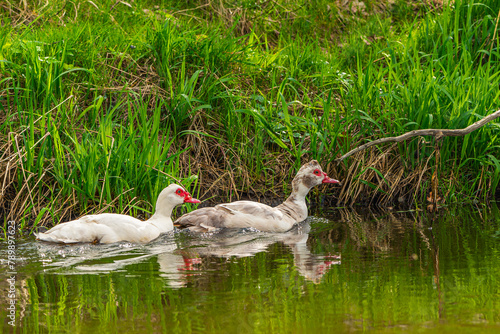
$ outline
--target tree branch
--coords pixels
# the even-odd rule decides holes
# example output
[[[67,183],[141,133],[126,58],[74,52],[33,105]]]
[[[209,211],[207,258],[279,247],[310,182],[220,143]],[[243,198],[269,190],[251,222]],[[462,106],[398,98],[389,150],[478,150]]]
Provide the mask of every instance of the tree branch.
[[[500,117],[500,110],[499,110],[463,129],[426,129],[414,130],[401,135],[396,137],[389,137],[378,139],[360,146],[350,151],[334,161],[339,162],[356,153],[366,149],[374,145],[389,142],[401,142],[414,137],[419,136],[434,136],[437,141],[447,136],[463,136],[468,134],[474,131],[483,126],[487,123],[499,117]]]

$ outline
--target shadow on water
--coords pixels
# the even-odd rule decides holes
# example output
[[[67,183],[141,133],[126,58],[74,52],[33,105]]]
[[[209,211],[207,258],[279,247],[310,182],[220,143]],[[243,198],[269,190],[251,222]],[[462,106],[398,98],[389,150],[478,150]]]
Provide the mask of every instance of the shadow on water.
[[[169,233],[146,245],[123,243],[107,245],[91,245],[85,244],[65,246],[40,243],[31,238],[16,240],[15,289],[15,328],[9,324],[10,287],[7,248],[4,242],[0,249],[2,271],[0,275],[0,317],[4,319],[2,332],[34,333],[87,331],[140,333],[149,332],[181,333],[192,332],[242,333],[299,332],[337,332],[374,330],[388,332],[429,330],[438,332],[456,330],[472,332],[496,331],[500,330],[500,215],[494,203],[490,207],[448,208],[432,216],[421,212],[377,212],[340,209],[322,213],[323,218],[312,217],[289,232],[278,234],[247,230],[227,231],[198,235],[182,232]]]

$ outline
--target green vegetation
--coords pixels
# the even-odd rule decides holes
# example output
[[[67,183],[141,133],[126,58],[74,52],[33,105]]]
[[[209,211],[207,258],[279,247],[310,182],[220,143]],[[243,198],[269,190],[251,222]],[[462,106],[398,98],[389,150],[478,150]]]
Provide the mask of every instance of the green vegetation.
[[[328,188],[335,204],[403,202],[423,206],[431,188],[431,175],[437,175],[439,194],[446,203],[494,196],[500,180],[499,124],[494,122],[464,137],[446,138],[439,144],[422,137],[400,144],[382,145],[336,164],[334,159],[367,141],[425,128],[463,128],[499,108],[499,1],[378,1],[219,1],[64,1],[7,3],[0,6],[0,209],[5,220],[17,220],[26,231],[40,224],[53,224],[84,213],[101,211],[128,212],[140,217],[151,211],[156,195],[166,185],[178,178],[201,199],[233,200],[245,196],[255,197],[269,192],[274,197],[288,194],[290,179],[302,162],[316,157],[330,175],[343,181],[342,190]],[[440,159],[436,160],[436,145],[440,145]]]

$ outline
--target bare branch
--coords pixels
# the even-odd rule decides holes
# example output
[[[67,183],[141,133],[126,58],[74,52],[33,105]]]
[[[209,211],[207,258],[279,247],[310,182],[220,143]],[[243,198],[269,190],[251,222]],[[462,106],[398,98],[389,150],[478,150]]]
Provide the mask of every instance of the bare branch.
[[[350,151],[334,161],[339,162],[356,153],[366,149],[374,145],[389,142],[401,142],[414,137],[419,136],[434,136],[437,141],[447,136],[463,136],[468,134],[474,131],[483,126],[487,123],[499,117],[500,117],[500,110],[499,110],[463,129],[426,129],[414,130],[401,135],[396,137],[389,137],[378,139],[360,146]]]

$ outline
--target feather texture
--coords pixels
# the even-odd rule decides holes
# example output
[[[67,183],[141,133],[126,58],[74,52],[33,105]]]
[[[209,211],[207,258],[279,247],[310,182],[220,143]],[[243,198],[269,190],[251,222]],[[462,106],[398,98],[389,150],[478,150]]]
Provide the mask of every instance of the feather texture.
[[[314,160],[302,166],[295,177],[292,182],[292,192],[285,202],[274,208],[262,203],[250,201],[238,201],[230,203],[220,204],[214,207],[202,208],[181,216],[175,223],[196,232],[205,232],[220,228],[245,228],[250,227],[255,228],[261,231],[272,232],[284,232],[290,230],[293,225],[306,219],[308,214],[305,198],[311,188],[322,183],[339,183],[339,181],[330,178],[322,171],[321,167],[317,161]]]
[[[199,203],[198,199],[193,199],[188,192],[178,185],[173,184],[162,190],[157,200],[155,213],[148,221],[142,221],[130,216],[119,214],[107,213],[95,215],[87,215],[75,220],[59,224],[45,232],[35,234],[38,240],[57,243],[112,243],[122,241],[126,241],[138,243],[146,243],[156,238],[162,233],[173,230],[173,224],[170,216],[174,207],[185,202],[195,203]]]

